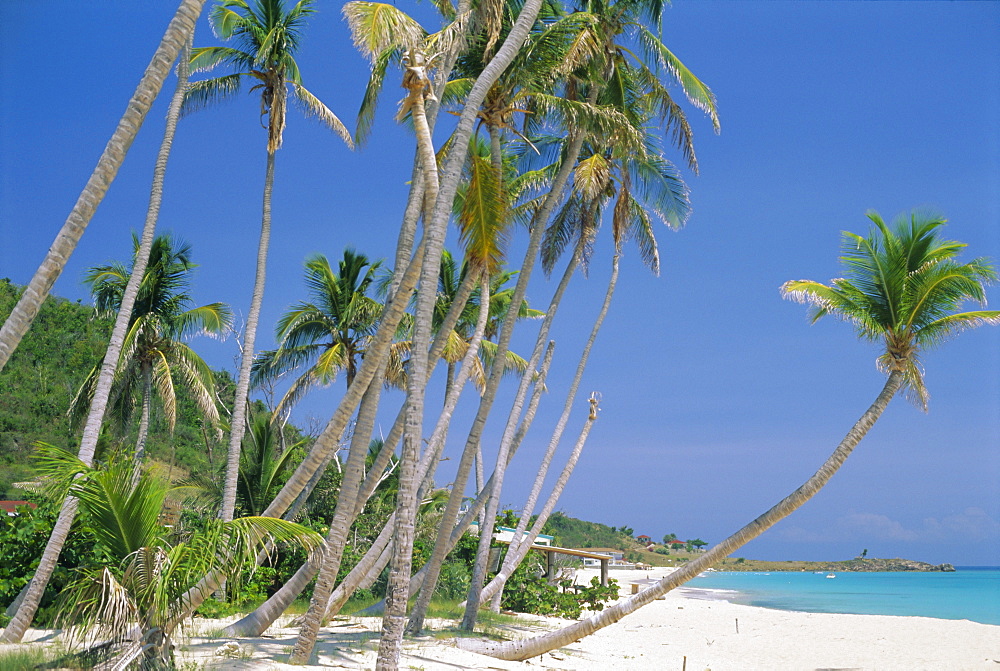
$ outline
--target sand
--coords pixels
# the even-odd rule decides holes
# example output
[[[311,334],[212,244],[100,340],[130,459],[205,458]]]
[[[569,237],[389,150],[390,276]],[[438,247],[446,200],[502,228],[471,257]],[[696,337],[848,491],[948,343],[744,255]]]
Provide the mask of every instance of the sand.
[[[957,671],[990,669],[1000,671],[1000,626],[930,618],[785,612],[697,598],[698,591],[682,587],[593,635],[561,649],[524,662],[505,662],[454,648],[449,634],[408,640],[398,668],[427,670],[508,669],[706,671],[858,670],[873,671]],[[313,664],[306,667],[284,664],[297,633],[285,617],[260,638],[233,640],[213,635],[228,622],[196,619],[188,639],[178,647],[178,662],[205,669],[251,669],[260,671],[323,668],[374,669],[380,618],[337,617],[322,629]],[[521,615],[515,624],[503,626],[503,636],[521,637],[560,627],[566,620]],[[616,571],[611,574],[622,586],[622,595],[631,591],[631,581],[661,577],[666,569],[648,571]],[[31,632],[31,637],[51,640],[51,632]],[[596,572],[579,572],[578,582],[588,581]],[[430,628],[443,628],[453,623],[430,621]]]

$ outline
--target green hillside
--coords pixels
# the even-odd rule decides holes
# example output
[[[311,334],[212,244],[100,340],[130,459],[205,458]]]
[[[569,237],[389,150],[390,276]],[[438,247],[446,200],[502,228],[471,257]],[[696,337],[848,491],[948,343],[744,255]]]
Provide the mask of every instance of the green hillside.
[[[71,430],[66,411],[82,381],[103,356],[111,329],[111,321],[94,319],[92,308],[66,299],[50,296],[44,303],[36,320],[0,375],[0,498],[21,498],[24,493],[10,490],[10,483],[30,479],[32,473],[30,456],[34,441],[42,441],[76,451],[78,438]],[[177,427],[173,438],[168,433],[159,408],[154,402],[148,449],[153,458],[169,462],[176,447],[176,464],[189,471],[206,469],[209,465],[209,448],[220,452],[213,459],[215,467],[224,461],[224,446],[213,446],[214,438],[203,431],[195,407],[179,387]],[[7,319],[23,288],[0,278],[0,321]],[[227,389],[232,383],[228,372],[216,372],[216,382],[221,399],[232,395]],[[120,436],[123,442],[135,441],[133,435]]]

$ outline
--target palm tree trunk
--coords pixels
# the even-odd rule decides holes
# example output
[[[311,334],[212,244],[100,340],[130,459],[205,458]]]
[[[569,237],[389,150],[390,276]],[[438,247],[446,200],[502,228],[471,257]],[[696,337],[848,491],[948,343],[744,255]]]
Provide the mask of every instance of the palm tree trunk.
[[[359,493],[364,477],[364,466],[374,422],[385,364],[384,360],[379,372],[371,382],[362,402],[340,488],[336,507],[324,547],[323,558],[309,607],[303,619],[299,635],[290,658],[293,663],[305,663],[310,656],[327,610],[327,606],[339,571],[344,549],[350,528],[359,512],[358,505]]]
[[[391,537],[394,526],[394,514],[392,514],[384,527],[367,552],[332,593],[326,607],[326,618],[336,615],[355,591],[369,587],[374,583],[391,558]]]
[[[593,616],[556,631],[533,638],[501,643],[481,640],[456,639],[457,647],[506,660],[525,660],[566,645],[612,624],[704,571],[760,535],[796,510],[815,495],[833,476],[881,415],[901,386],[903,375],[893,370],[877,398],[850,430],[819,470],[801,486],[770,509],[698,558],[670,574],[640,593]]]
[[[246,428],[246,416],[249,399],[250,375],[254,357],[256,336],[265,287],[271,226],[271,201],[274,179],[275,152],[268,149],[267,154],[265,180],[263,194],[262,215],[254,284],[245,330],[231,419],[226,478],[224,486],[222,504],[219,517],[224,522],[232,521],[234,515],[237,485],[239,474],[241,444]]]
[[[300,568],[286,584],[254,611],[226,629],[227,635],[258,636],[280,616],[316,575],[322,561],[317,558],[310,560]],[[383,447],[373,463],[357,496],[357,503],[352,520],[356,519],[377,485],[378,475],[384,471],[402,434],[406,409],[400,411],[384,442]],[[447,340],[447,333],[453,329],[473,289],[472,275],[468,275],[460,287],[431,349],[429,355],[429,362],[437,363]],[[335,540],[327,538],[327,547],[335,548],[340,544],[342,554],[342,545],[345,539]],[[339,586],[331,596],[331,602],[337,599],[342,590]],[[381,374],[375,374],[371,385],[380,385]],[[358,426],[362,423],[361,418],[364,414],[364,399],[359,414]],[[308,485],[300,494],[300,498],[310,490],[312,486]],[[325,465],[315,472],[314,481]],[[346,598],[357,588],[351,588]],[[426,471],[422,463],[421,473]]]
[[[491,600],[491,609],[499,613],[505,582],[523,560],[543,528],[574,470],[598,413],[598,403],[596,397],[591,397],[588,417],[578,437],[577,441],[546,502],[531,529],[525,536],[520,524],[514,536],[518,543],[509,547],[500,571],[483,590],[481,601]]]
[[[542,526],[536,522],[534,536],[522,537],[536,505],[546,476],[566,425],[593,346],[609,309],[617,283],[619,272],[619,254],[613,256],[612,270],[605,298],[583,351],[565,401],[563,412],[559,419],[524,507],[501,570],[484,590],[481,599],[483,601],[500,594],[506,581],[523,559]],[[560,477],[561,485],[557,482],[546,505],[548,512],[538,515],[543,525],[559,497],[573,467],[583,446],[582,442],[578,440],[578,449],[574,451],[567,465]],[[589,423],[585,428],[589,434]],[[580,256],[576,253],[573,260]]]
[[[447,553],[444,548],[446,537],[457,515],[471,467],[471,461],[474,454],[467,447],[460,460],[446,507],[440,524],[439,531],[432,554],[426,564],[425,584],[431,584],[431,589],[422,591],[405,628],[412,634],[417,634],[422,630],[424,617],[429,604],[431,595],[445,557]],[[475,331],[464,358],[461,372],[454,386],[450,387],[446,396],[446,411],[453,411],[460,390],[467,380],[488,322],[490,297],[489,292],[489,279],[484,272],[481,281],[481,298]],[[440,450],[445,441],[443,435],[437,435],[432,441],[436,450]]]
[[[500,443],[496,469],[493,475],[495,482],[493,492],[487,504],[483,523],[480,527],[480,539],[470,585],[462,627],[469,631],[473,630],[481,601],[481,591],[484,584],[496,514],[498,509],[507,460],[507,454],[510,449],[530,378],[523,376]],[[565,290],[576,268],[580,254],[579,247],[575,252],[559,285],[544,319],[530,360],[528,370],[532,369],[537,362]],[[605,304],[602,316],[607,308]]]
[[[205,0],[182,0],[136,90],[133,94],[119,123],[81,194],[45,257],[0,330],[0,370],[2,370],[36,316],[43,302],[58,278],[115,177],[153,102],[159,93],[179,52],[190,39]]]
[[[406,415],[400,464],[393,549],[386,595],[386,605],[376,666],[376,670],[395,669],[398,660],[406,618],[406,612],[418,500],[419,481],[417,473],[421,445],[424,403],[429,363],[428,357],[431,344],[431,326],[446,225],[432,218],[429,212],[424,216],[427,247],[419,285],[409,376],[407,382]],[[437,166],[421,93],[413,100],[412,115],[428,196],[438,194]]]
[[[139,248],[136,253],[132,271],[126,286],[101,368],[81,440],[78,456],[88,467],[92,463],[111,390],[139,288],[147,266],[162,198],[164,176],[189,75],[187,55],[193,38],[193,28],[204,1],[182,3],[154,58],[154,63],[167,56],[161,53],[169,36],[178,32],[184,48],[177,70],[178,81],[167,115],[165,131],[155,166],[148,209]],[[2,644],[19,642],[33,619],[73,522],[78,503],[74,497],[66,497],[35,573],[13,618],[0,637]],[[162,77],[151,94],[154,99],[162,83]],[[95,174],[100,170],[105,157],[102,157]],[[128,111],[119,126],[125,123]],[[140,95],[138,89],[132,101]]]
[[[145,457],[145,449],[149,428],[152,391],[152,372],[150,363],[142,363],[142,410],[134,454],[133,487],[137,484],[142,471],[142,467]]]

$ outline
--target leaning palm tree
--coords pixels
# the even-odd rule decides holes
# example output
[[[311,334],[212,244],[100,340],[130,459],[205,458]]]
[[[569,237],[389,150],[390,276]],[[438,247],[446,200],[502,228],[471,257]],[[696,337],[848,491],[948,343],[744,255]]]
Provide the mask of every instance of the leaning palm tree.
[[[51,247],[12,311],[0,329],[0,371],[28,329],[83,234],[92,217],[111,185],[131,145],[170,71],[172,64],[192,34],[205,0],[182,0],[125,111],[86,185]]]
[[[169,430],[173,431],[176,421],[176,387],[178,382],[187,389],[208,425],[217,426],[219,419],[213,375],[209,367],[183,340],[190,335],[201,333],[218,336],[230,329],[232,317],[228,307],[218,302],[191,308],[188,290],[191,273],[196,266],[192,263],[190,245],[175,240],[168,234],[154,238],[147,265],[131,313],[128,329],[110,395],[111,413],[119,427],[126,430],[131,424],[136,404],[140,405],[141,413],[134,457],[137,470],[142,466],[150,422],[151,406],[154,396],[160,400]],[[132,269],[119,263],[91,268],[84,281],[91,287],[97,315],[110,316],[119,312]],[[86,418],[100,372],[100,366],[95,366],[79,390],[70,408],[71,417],[78,422]],[[133,237],[135,254],[139,254],[139,239]]]
[[[287,10],[282,0],[223,0],[211,11],[210,18],[214,29],[221,40],[234,40],[236,47],[210,47],[193,49],[191,60],[192,70],[210,70],[220,65],[230,66],[236,72],[193,84],[186,100],[186,109],[191,110],[211,104],[236,94],[247,79],[253,82],[252,92],[260,92],[261,118],[267,117],[267,156],[260,237],[254,286],[246,324],[240,368],[236,387],[223,501],[220,517],[225,520],[232,520],[239,467],[239,452],[244,428],[256,334],[264,290],[271,221],[271,194],[273,185],[275,153],[280,147],[285,126],[287,101],[289,88],[305,113],[316,117],[352,147],[352,140],[345,126],[320,100],[302,85],[299,68],[295,59],[307,17],[314,12],[311,0],[301,0]]]
[[[877,364],[889,376],[880,393],[815,474],[776,505],[698,558],[636,595],[596,615],[565,628],[535,638],[503,643],[459,638],[458,646],[507,660],[524,660],[570,643],[614,623],[711,566],[761,534],[810,500],[833,476],[902,388],[923,408],[928,398],[919,364],[920,350],[934,346],[963,330],[985,324],[1000,325],[1000,311],[978,310],[957,312],[967,300],[986,305],[984,286],[998,278],[992,264],[983,258],[960,264],[956,257],[965,244],[937,238],[937,229],[946,222],[940,217],[917,212],[899,217],[891,228],[873,211],[867,215],[876,226],[867,237],[845,232],[841,259],[849,276],[833,280],[829,285],[807,280],[790,281],[781,286],[783,296],[813,305],[812,321],[831,314],[851,323],[862,339],[881,343],[882,351]]]
[[[84,463],[92,463],[97,446],[119,358],[126,338],[132,312],[152,247],[161,202],[166,169],[184,96],[187,89],[189,72],[188,63],[193,32],[188,32],[178,64],[175,91],[168,109],[164,134],[155,164],[148,208],[138,253],[122,297],[120,310],[115,320],[80,441],[79,456]],[[15,642],[20,640],[38,608],[40,599],[70,530],[76,509],[76,501],[71,498],[65,501],[31,582],[11,623],[5,629],[1,639],[5,642]],[[202,0],[197,0],[196,9],[200,13]],[[140,109],[142,105],[130,105],[129,110]],[[109,145],[106,157],[114,144],[114,140]],[[111,182],[105,173],[106,185]]]

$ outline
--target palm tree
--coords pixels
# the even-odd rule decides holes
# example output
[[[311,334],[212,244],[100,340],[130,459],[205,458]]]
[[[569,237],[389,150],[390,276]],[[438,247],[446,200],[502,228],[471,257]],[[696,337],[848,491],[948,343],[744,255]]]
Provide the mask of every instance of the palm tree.
[[[131,145],[170,71],[172,65],[192,34],[205,0],[182,0],[137,88],[94,170],[49,251],[0,330],[0,371],[2,369],[28,329],[83,234],[91,218],[110,187]]]
[[[255,386],[268,379],[274,379],[286,372],[306,366],[306,370],[295,381],[275,409],[274,417],[279,417],[311,389],[317,385],[327,386],[333,382],[339,371],[344,370],[348,388],[354,379],[368,342],[376,330],[383,305],[367,295],[382,261],[370,262],[365,255],[346,248],[335,272],[327,258],[319,253],[305,262],[305,279],[311,301],[294,304],[279,320],[276,330],[279,349],[263,352],[253,364],[252,381]]]
[[[123,665],[142,655],[144,668],[172,668],[172,639],[179,600],[206,571],[223,570],[229,575],[236,575],[251,565],[259,550],[270,542],[294,542],[311,551],[322,543],[317,533],[295,524],[274,518],[244,517],[228,523],[213,521],[200,531],[185,533],[180,541],[167,539],[174,531],[160,524],[160,514],[170,487],[145,473],[133,482],[131,464],[126,460],[113,460],[103,468],[91,468],[69,453],[47,445],[39,453],[39,471],[60,495],[70,494],[79,500],[86,519],[111,563],[86,568],[61,596],[61,621],[84,628],[83,635],[88,639],[104,633],[119,645]]]
[[[126,336],[133,308],[152,248],[162,196],[162,187],[189,75],[188,61],[193,35],[193,29],[188,35],[179,59],[175,91],[168,109],[164,134],[155,165],[149,203],[138,252],[121,301],[121,308],[116,316],[106,353],[103,359],[80,443],[79,456],[86,465],[93,462],[115,374]],[[6,628],[2,638],[3,642],[15,642],[20,640],[33,617],[69,532],[77,506],[75,499],[70,498],[65,501],[36,571],[13,620]],[[130,105],[129,110],[140,109],[142,105]],[[199,14],[201,9],[201,0],[196,7]]]
[[[283,0],[256,0],[252,5],[246,0],[223,0],[211,11],[210,18],[214,29],[221,40],[235,40],[236,47],[209,47],[192,50],[191,66],[195,70],[210,70],[224,64],[234,68],[234,73],[193,84],[186,100],[186,109],[193,110],[235,95],[248,78],[255,84],[250,91],[260,93],[261,117],[267,117],[267,156],[260,237],[254,285],[243,344],[243,350],[235,395],[223,503],[220,515],[223,520],[232,520],[239,467],[239,453],[244,427],[257,328],[264,290],[271,221],[271,194],[273,185],[275,152],[281,147],[289,88],[305,112],[316,117],[352,147],[352,141],[346,127],[325,105],[302,85],[299,69],[294,57],[298,49],[307,17],[313,13],[312,0],[300,0],[287,11]]]
[[[783,296],[813,305],[813,321],[830,314],[852,323],[862,339],[879,342],[883,348],[878,367],[889,375],[881,392],[816,473],[794,492],[725,540],[644,591],[596,615],[565,628],[531,639],[499,644],[459,639],[458,646],[504,659],[523,660],[570,643],[611,624],[700,573],[761,534],[810,500],[834,475],[902,388],[910,392],[911,398],[924,408],[927,398],[919,365],[920,350],[940,343],[963,330],[985,324],[1000,325],[1000,311],[979,310],[955,312],[969,300],[985,305],[985,285],[998,277],[993,265],[983,258],[960,264],[956,256],[965,244],[938,239],[936,230],[945,223],[941,217],[917,212],[899,217],[891,228],[873,211],[867,215],[876,226],[867,237],[844,232],[842,261],[849,277],[832,280],[830,285],[808,280],[789,281],[781,287]]]
[[[129,426],[137,400],[142,407],[134,458],[137,471],[142,466],[149,425],[151,404],[154,394],[160,399],[169,430],[173,431],[176,421],[176,383],[180,382],[188,391],[208,424],[215,427],[219,421],[214,381],[211,369],[182,339],[200,332],[220,336],[230,328],[232,317],[228,307],[218,302],[199,307],[188,307],[191,301],[188,289],[191,273],[195,267],[190,258],[190,245],[174,241],[169,235],[160,235],[154,239],[145,271],[132,311],[110,399],[113,415],[121,427]],[[84,280],[91,288],[97,315],[108,316],[118,314],[132,269],[116,264],[92,267]],[[95,366],[74,399],[70,412],[77,422],[86,417],[101,368]],[[139,239],[133,236],[134,252],[139,254]]]
[[[248,430],[244,435],[244,445],[241,451],[241,465],[237,493],[237,506],[243,516],[260,516],[284,480],[296,450],[305,443],[306,438],[287,446],[282,450],[280,436],[281,427],[274,422],[272,413],[261,411],[253,415]]]

